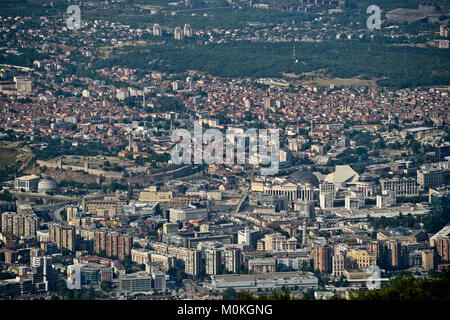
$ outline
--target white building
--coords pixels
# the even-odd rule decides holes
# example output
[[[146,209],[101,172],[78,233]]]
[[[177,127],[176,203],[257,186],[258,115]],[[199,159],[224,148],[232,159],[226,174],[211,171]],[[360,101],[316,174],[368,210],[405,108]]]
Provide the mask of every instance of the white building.
[[[198,219],[203,218],[207,218],[208,216],[208,210],[205,208],[197,208],[194,206],[185,206],[187,207],[182,207],[170,208],[169,218],[170,222],[174,223],[179,222]]]

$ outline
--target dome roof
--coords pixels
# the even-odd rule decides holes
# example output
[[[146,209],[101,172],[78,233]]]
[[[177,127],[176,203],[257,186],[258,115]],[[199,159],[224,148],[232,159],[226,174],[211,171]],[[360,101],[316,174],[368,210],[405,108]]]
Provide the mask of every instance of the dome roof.
[[[313,174],[310,172],[302,170],[297,170],[299,171],[294,172],[288,176],[297,183],[305,184],[309,183],[313,185],[315,187],[319,187],[319,181],[317,177]]]

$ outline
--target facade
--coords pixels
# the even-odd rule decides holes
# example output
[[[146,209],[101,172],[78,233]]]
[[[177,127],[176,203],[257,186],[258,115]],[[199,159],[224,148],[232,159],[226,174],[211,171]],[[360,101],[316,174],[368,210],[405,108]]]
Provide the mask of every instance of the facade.
[[[214,275],[222,273],[221,272],[221,251],[215,248],[210,248],[205,250],[205,252],[206,274],[210,275]]]
[[[439,163],[432,167],[418,170],[417,173],[417,182],[420,186],[428,188],[436,188],[444,186],[448,184],[450,179],[450,175],[449,162],[442,162],[444,163]]]
[[[181,28],[180,27],[176,27],[174,30],[174,39],[177,40],[182,40],[183,38],[183,32]]]
[[[414,178],[394,178],[392,179],[380,179],[380,183],[382,188],[382,192],[387,191],[385,190],[390,190],[395,192],[395,196],[413,196],[418,195],[419,191],[419,187]]]
[[[384,190],[382,195],[377,195],[376,200],[376,206],[379,208],[383,208],[390,207],[394,205],[395,205],[396,201],[395,195],[395,191],[389,190]]]
[[[350,261],[354,261],[357,264],[358,268],[363,269],[367,267],[372,266],[377,264],[377,258],[376,254],[367,252],[366,250],[358,250],[352,249],[348,251],[347,256],[348,257]]]
[[[119,290],[122,292],[128,292],[132,293],[141,292],[148,292],[152,291],[152,277],[148,273],[144,272],[139,272],[137,273],[122,275],[119,279]]]
[[[351,194],[346,196],[345,199],[345,208],[348,210],[357,210],[364,206],[365,205],[365,201],[364,194],[361,192],[351,192]]]
[[[434,270],[434,251],[432,250],[423,250],[422,253],[422,267],[425,271],[429,271]]]
[[[265,235],[264,240],[264,250],[269,251],[281,251],[294,250],[296,249],[297,239],[295,238],[291,238],[287,239],[284,235],[277,233],[272,233],[274,234],[269,234]]]
[[[38,192],[41,193],[46,193],[54,191],[56,189],[56,185],[55,181],[48,179],[43,179],[38,182]]]
[[[60,251],[64,249],[74,252],[76,251],[76,231],[74,226],[63,225],[57,224],[52,224],[48,226],[49,232],[49,241],[55,243]]]
[[[21,213],[9,212],[5,212],[1,214],[1,231],[10,233],[18,237],[31,238],[37,237],[36,236],[39,225],[39,218],[31,211]]]
[[[173,223],[204,218],[208,218],[208,210],[205,208],[197,208],[193,206],[188,206],[190,207],[182,207],[170,208],[170,214],[169,219],[171,223]]]
[[[164,274],[160,271],[159,270],[153,272],[152,275],[154,286],[154,290],[157,292],[165,292],[166,290],[166,278]]]
[[[276,272],[276,259],[274,258],[256,258],[258,259],[254,259],[248,260],[248,269],[249,273],[263,273]]]
[[[343,276],[343,272],[345,268],[345,256],[342,254],[334,254],[332,258],[332,276],[338,277]]]
[[[94,250],[96,254],[104,253],[108,257],[117,257],[121,261],[125,259],[125,257],[131,255],[132,242],[132,236],[128,234],[121,234],[117,232],[113,232],[104,230],[96,230],[94,236]]]
[[[437,253],[440,258],[442,262],[448,262],[450,259],[450,236],[445,236],[447,237],[442,236],[437,238],[435,244],[436,242]]]
[[[234,274],[236,274],[240,273],[241,259],[241,250],[238,248],[227,248],[224,250],[225,264],[225,268],[230,272]]]
[[[324,273],[330,273],[332,270],[332,262],[331,249],[332,248],[327,245],[323,246],[315,246],[314,249],[314,270],[317,270]]]
[[[19,177],[14,180],[14,184],[15,190],[21,191],[22,190],[26,192],[37,191],[38,189],[38,185],[40,178],[40,177],[33,175],[29,175],[27,176]]]
[[[190,25],[186,24],[185,24],[183,29],[183,33],[185,37],[192,37],[193,35],[193,31]]]
[[[164,223],[163,228],[163,233],[166,234],[171,234],[178,233],[179,228],[178,223]]]
[[[132,261],[137,263],[140,264],[148,264],[151,260],[151,252],[147,250],[143,249],[132,249],[131,252],[131,257]]]
[[[216,290],[224,290],[231,287],[237,291],[246,290],[250,290],[267,289],[271,290],[277,288],[292,288],[296,287],[301,288],[316,288],[318,285],[318,279],[311,274],[308,274],[300,272],[275,272],[277,273],[272,273],[253,275],[222,275],[214,276],[212,282],[212,288]]]
[[[198,276],[201,272],[201,252],[200,250],[192,249],[187,249],[185,255],[185,270],[186,274],[194,276]]]
[[[153,35],[156,36],[160,36],[162,35],[162,31],[160,25],[158,24],[154,24],[153,27]]]

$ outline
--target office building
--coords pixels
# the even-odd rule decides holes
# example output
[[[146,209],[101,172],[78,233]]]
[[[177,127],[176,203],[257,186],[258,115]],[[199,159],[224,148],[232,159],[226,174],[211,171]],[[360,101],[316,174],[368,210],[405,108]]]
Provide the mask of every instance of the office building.
[[[207,218],[208,216],[208,212],[207,208],[198,208],[194,206],[188,206],[184,207],[180,207],[170,208],[169,215],[169,219],[171,223],[175,223],[180,222],[192,220],[203,218]]]
[[[152,275],[154,286],[154,291],[163,293],[164,292],[166,291],[166,277],[161,271],[157,270],[153,272],[152,271]]]
[[[14,184],[15,190],[28,192],[37,191],[38,189],[38,185],[40,178],[39,176],[31,175],[27,175],[29,176],[24,176],[16,178],[15,177]]]
[[[32,281],[38,292],[47,292],[55,289],[58,278],[55,270],[54,270],[52,265],[53,261],[52,257],[44,256],[40,257],[33,257],[31,262],[32,274]]]
[[[122,292],[136,293],[139,292],[152,292],[152,276],[145,272],[137,272],[137,273],[122,275],[119,278],[119,290]]]
[[[345,268],[345,256],[342,254],[334,254],[332,258],[332,276],[339,277],[343,276],[343,272]]]

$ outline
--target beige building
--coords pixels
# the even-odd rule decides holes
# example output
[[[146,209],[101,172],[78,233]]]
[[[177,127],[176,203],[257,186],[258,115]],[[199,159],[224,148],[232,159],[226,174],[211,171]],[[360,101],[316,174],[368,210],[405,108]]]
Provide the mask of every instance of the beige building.
[[[434,270],[434,251],[432,250],[423,250],[422,253],[422,267],[425,271],[429,271]]]
[[[395,192],[395,196],[411,196],[418,195],[419,191],[419,187],[414,178],[408,178],[402,177],[404,178],[382,179],[380,179],[380,183],[382,188],[382,192],[387,191],[385,190],[390,190]]]
[[[9,212],[5,212],[1,215],[2,227],[2,232],[8,232],[13,234],[18,237],[32,238],[37,236],[36,235],[39,224],[39,220],[37,216],[33,213],[21,213]]]
[[[376,265],[377,261],[377,258],[375,253],[370,253],[365,250],[358,250],[352,249],[348,251],[347,256],[350,261],[354,261],[357,264],[358,268],[363,268],[368,267],[374,265]]]
[[[150,262],[151,260],[151,252],[147,250],[143,249],[132,249],[131,251],[131,255],[132,261],[137,263],[140,264],[146,264]]]
[[[57,244],[59,250],[67,249],[68,250],[74,252],[76,251],[76,231],[74,226],[56,224],[52,224],[48,226],[49,232],[49,241]]]
[[[276,259],[274,258],[256,258],[258,259],[254,259],[248,260],[248,269],[249,273],[261,273],[276,272]]]
[[[173,196],[173,192],[171,191],[164,192],[162,191],[157,191],[153,188],[148,188],[143,191],[141,191],[139,200],[142,201],[151,201],[164,202],[168,202],[172,200]]]
[[[165,234],[169,234],[178,233],[179,230],[178,223],[164,223],[163,228],[163,233]]]
[[[220,274],[221,270],[221,251],[217,249],[213,248],[205,249],[206,274],[211,275],[215,275]]]
[[[200,250],[192,249],[188,249],[185,253],[185,270],[186,274],[194,276],[198,276],[200,274],[201,270],[201,252]]]
[[[297,239],[292,237],[292,238],[287,239],[284,235],[277,233],[272,233],[274,234],[269,234],[265,235],[264,240],[265,246],[264,244],[264,249],[267,251],[280,251],[295,250],[296,248],[297,243]]]

